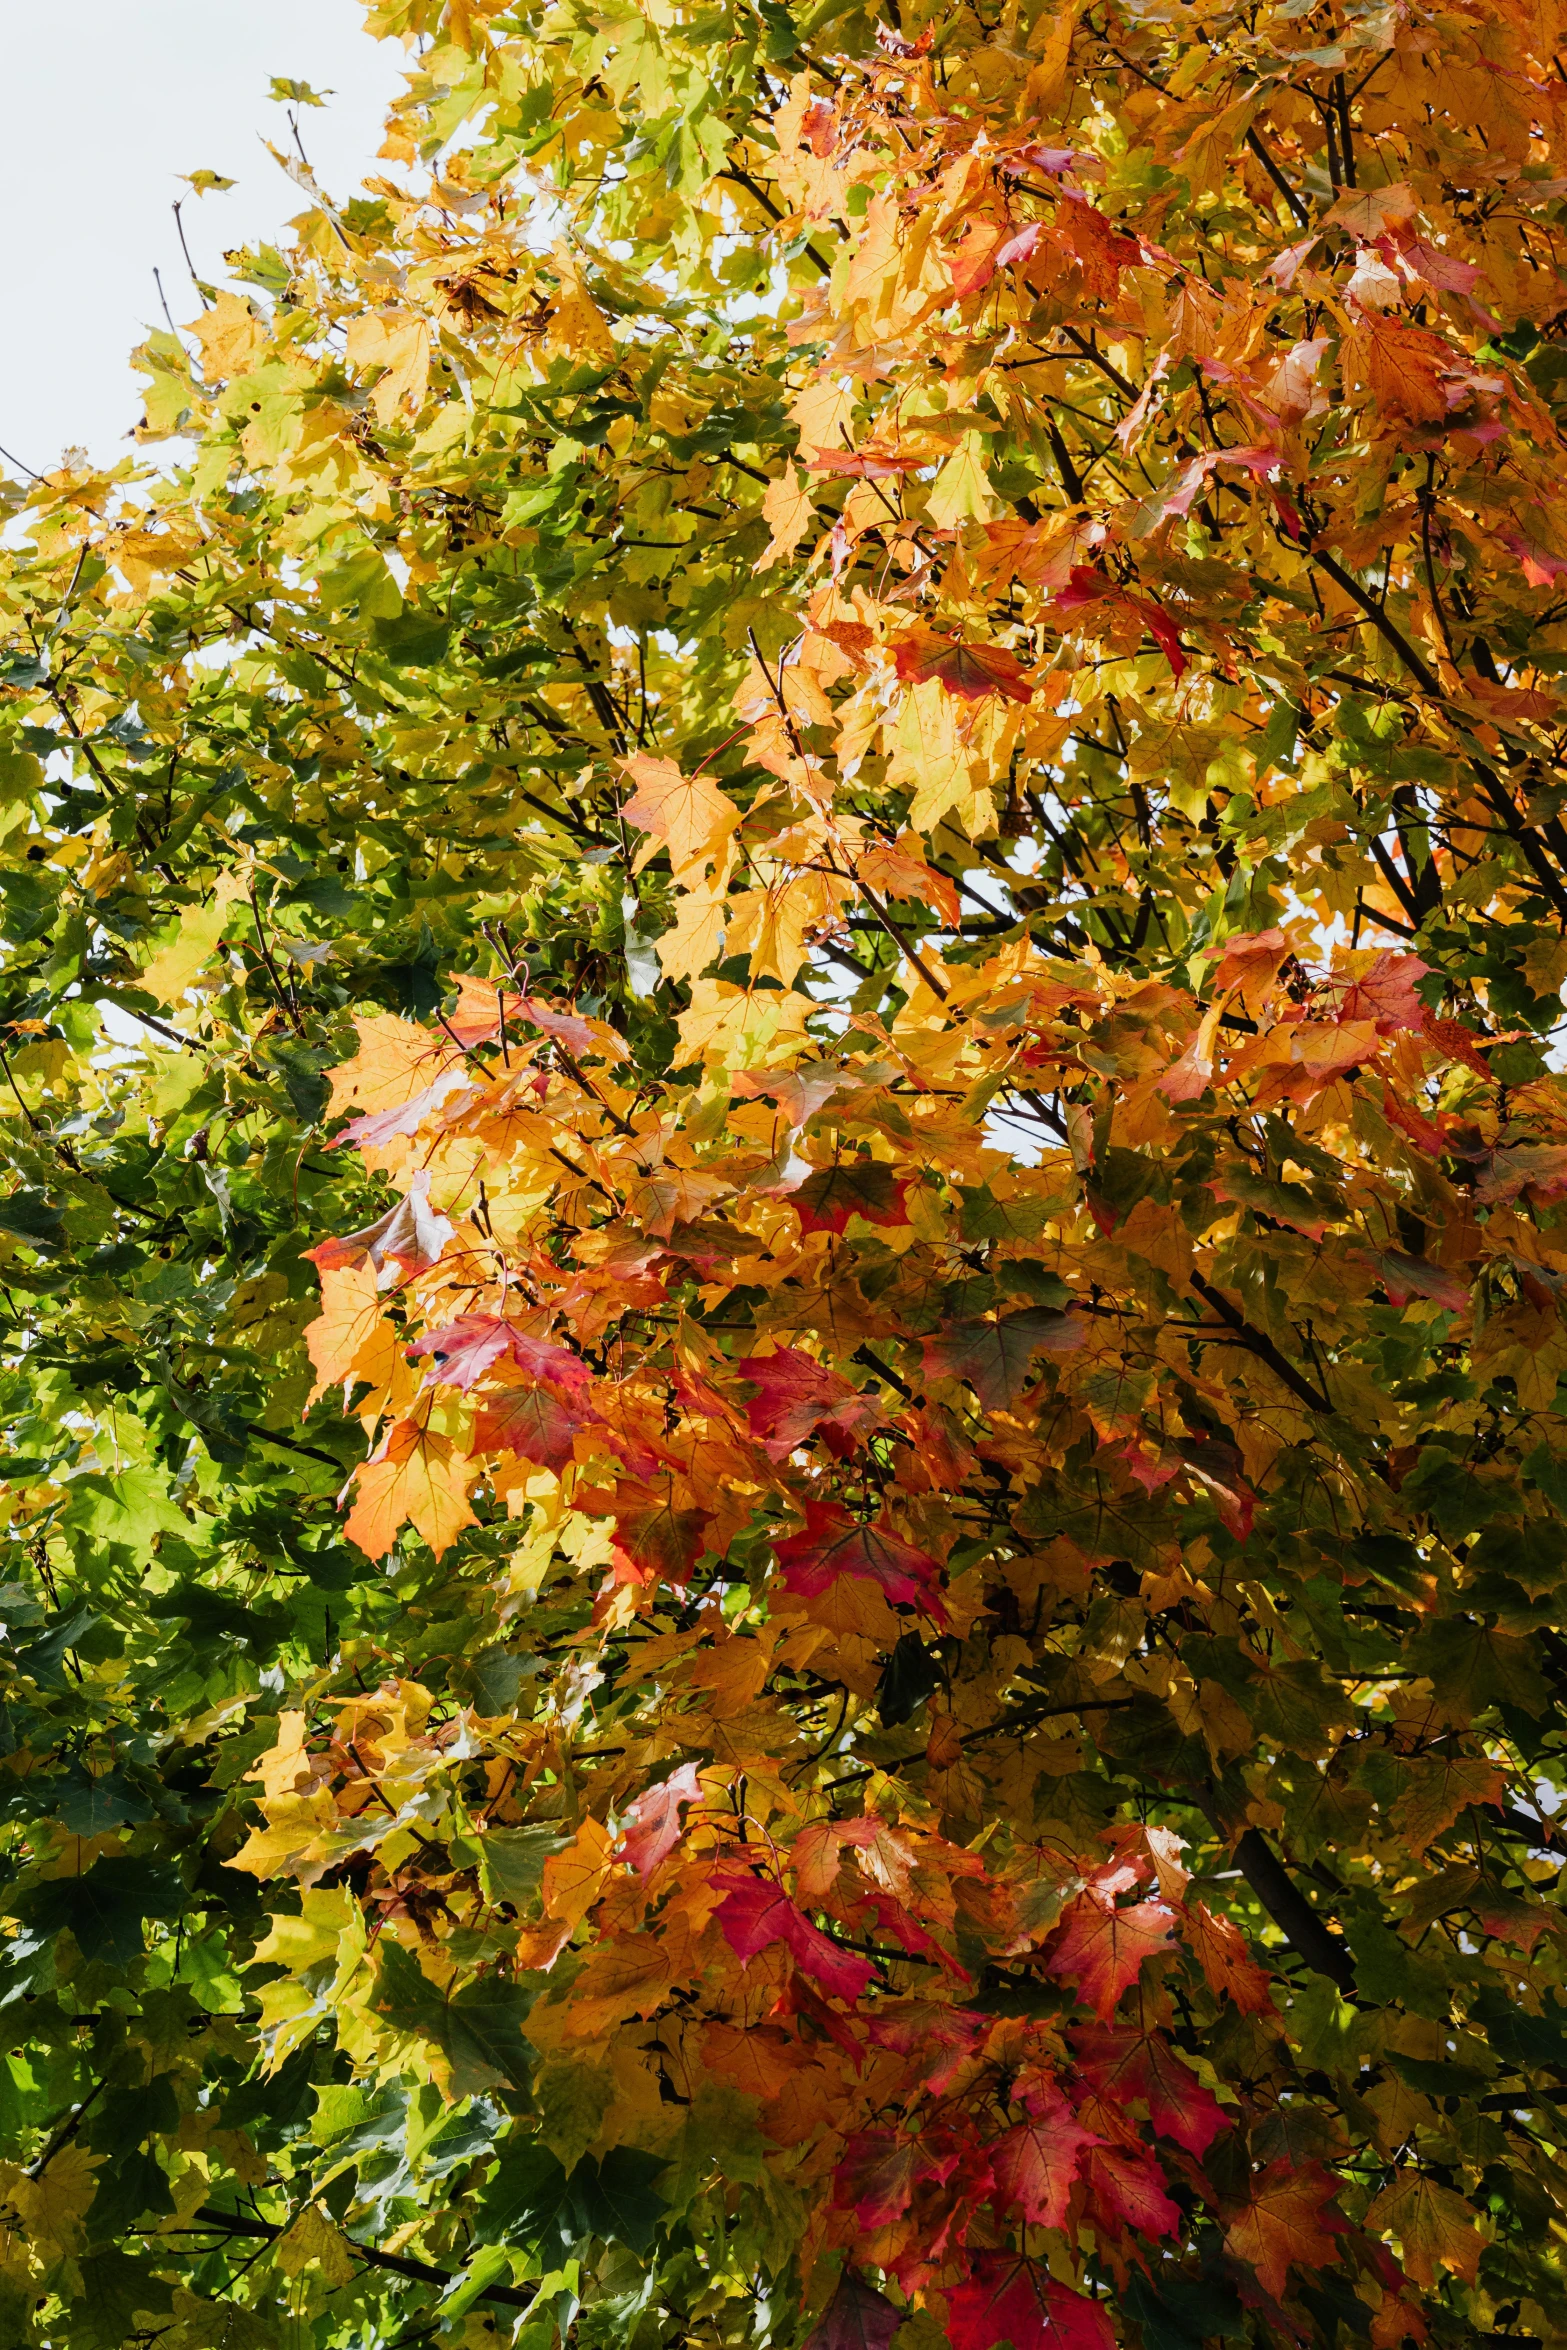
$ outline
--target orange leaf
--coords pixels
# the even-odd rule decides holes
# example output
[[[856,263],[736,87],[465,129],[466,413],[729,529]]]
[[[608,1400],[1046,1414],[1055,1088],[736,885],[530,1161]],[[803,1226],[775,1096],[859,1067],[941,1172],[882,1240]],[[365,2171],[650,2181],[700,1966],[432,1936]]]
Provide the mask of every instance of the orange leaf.
[[[708,778],[698,775],[687,777],[673,761],[639,753],[625,760],[623,768],[637,788],[623,810],[625,818],[667,849],[676,875],[715,855],[740,821],[741,810]],[[638,856],[638,870],[654,854],[651,845]]]
[[[1196,1957],[1210,1988],[1218,1995],[1227,1996],[1243,2014],[1273,2014],[1272,1979],[1265,1968],[1254,1959],[1238,1927],[1229,1918],[1217,1915],[1199,1900],[1182,1909],[1176,1917],[1181,1934]]]
[[[439,1557],[463,1527],[477,1522],[465,1496],[470,1464],[455,1453],[448,1439],[407,1419],[395,1422],[378,1455],[358,1472],[357,1498],[345,1525],[348,1537],[370,1556],[385,1555],[403,1524],[410,1522]]]
[[[1342,2259],[1335,2237],[1348,2225],[1332,2205],[1337,2182],[1314,2162],[1297,2168],[1285,2158],[1270,2163],[1254,2181],[1251,2200],[1227,2226],[1225,2241],[1233,2256],[1251,2265],[1265,2291],[1278,2300],[1285,2291],[1290,2268],[1316,2269]]]
[[[330,1388],[352,1379],[356,1368],[383,1329],[383,1307],[375,1271],[369,1264],[323,1270],[320,1276],[322,1311],[304,1334],[316,1376],[306,1408]]]

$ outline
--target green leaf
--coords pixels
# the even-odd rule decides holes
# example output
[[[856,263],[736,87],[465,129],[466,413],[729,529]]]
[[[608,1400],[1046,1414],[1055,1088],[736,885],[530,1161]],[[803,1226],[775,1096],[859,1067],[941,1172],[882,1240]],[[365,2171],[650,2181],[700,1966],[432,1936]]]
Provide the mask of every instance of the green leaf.
[[[68,1929],[86,1961],[104,1959],[112,1965],[126,1967],[142,1953],[145,1921],[175,1918],[189,1898],[182,1876],[170,1863],[144,1860],[127,1855],[99,1857],[83,1876],[57,1878],[34,1886],[16,1902],[17,1912],[36,1933],[51,1935]]]

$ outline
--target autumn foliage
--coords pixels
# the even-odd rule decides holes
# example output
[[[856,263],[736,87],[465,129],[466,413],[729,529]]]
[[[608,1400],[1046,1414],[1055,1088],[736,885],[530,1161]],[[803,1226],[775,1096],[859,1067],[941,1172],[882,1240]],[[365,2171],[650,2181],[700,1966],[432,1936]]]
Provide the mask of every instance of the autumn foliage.
[[[942,2350],[1538,2344],[1567,2336],[1567,1939],[1557,1896],[1567,1642],[1567,1097],[1553,1045],[1566,977],[1567,59],[1551,4],[1170,6],[590,11],[390,0],[371,23],[410,52],[378,179],[340,205],[292,160],[308,209],[142,354],[151,462],[36,479],[4,555],[0,875],[6,1519],[0,2291],[9,2343],[251,2350],[512,2338],[529,2350]]]

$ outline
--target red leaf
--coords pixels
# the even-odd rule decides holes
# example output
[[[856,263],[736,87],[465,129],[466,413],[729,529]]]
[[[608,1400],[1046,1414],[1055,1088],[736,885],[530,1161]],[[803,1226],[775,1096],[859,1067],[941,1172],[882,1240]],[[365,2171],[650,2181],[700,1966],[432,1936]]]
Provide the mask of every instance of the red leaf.
[[[895,1175],[885,1162],[855,1158],[818,1171],[785,1195],[799,1215],[802,1234],[821,1231],[843,1234],[852,1215],[858,1215],[868,1222],[884,1226],[904,1224],[908,1221],[903,1202],[910,1178]]]
[[[1094,299],[1113,300],[1118,292],[1120,271],[1137,265],[1141,257],[1137,242],[1119,233],[1104,214],[1077,195],[1064,192],[1054,226],[1054,235],[1076,259],[1082,271],[1086,290]]]
[[[600,1424],[597,1414],[565,1401],[543,1385],[505,1390],[485,1398],[476,1416],[472,1442],[473,1453],[506,1452],[558,1473],[575,1457],[573,1439],[581,1429]]]
[[[1143,2148],[1091,2144],[1083,2157],[1082,2174],[1093,2222],[1106,2233],[1119,2233],[1124,2226],[1142,2235],[1158,2238],[1178,2234],[1182,2216],[1165,2192],[1163,2176],[1153,2156]]]
[[[896,648],[896,674],[906,683],[920,683],[935,677],[954,697],[971,702],[996,693],[1019,703],[1028,703],[1034,691],[1015,655],[1000,646],[950,642],[925,637],[907,640]]]
[[[689,1762],[640,1797],[629,1807],[619,1855],[633,1866],[642,1878],[648,1878],[679,1841],[682,1831],[681,1806],[702,1800],[703,1794],[695,1763]]]
[[[1382,1108],[1387,1121],[1403,1133],[1428,1155],[1439,1158],[1446,1153],[1447,1143],[1444,1131],[1421,1114],[1405,1106],[1393,1092],[1391,1086],[1384,1081]]]
[[[797,1348],[781,1347],[769,1356],[749,1356],[735,1366],[760,1392],[744,1406],[752,1433],[760,1437],[770,1459],[781,1460],[814,1433],[819,1433],[836,1459],[847,1459],[861,1434],[881,1421],[883,1413],[879,1397],[856,1390],[842,1376]]]
[[[1002,2136],[989,2149],[996,2186],[1018,2207],[1027,2223],[1053,2228],[1061,2227],[1082,2154],[1102,2142],[1077,2123],[1059,2090],[1052,2086],[1034,2094],[1030,2119]]]
[[[1161,606],[1151,598],[1133,596],[1090,566],[1073,564],[1067,583],[1054,597],[1056,609],[1070,612],[1107,600],[1139,614],[1170,662],[1175,677],[1178,681],[1188,664],[1175,626]]]
[[[1367,972],[1347,988],[1338,1004],[1338,1016],[1342,1021],[1374,1019],[1390,1031],[1420,1029],[1431,1015],[1416,993],[1416,983],[1432,969],[1419,957],[1385,950],[1378,953]]]
[[[782,1943],[790,1950],[799,1966],[832,1993],[851,2002],[858,1999],[873,1979],[876,1971],[865,1959],[844,1951],[819,1930],[777,1886],[764,1879],[748,1876],[719,1878],[727,1893],[714,1914],[727,1940],[744,1965],[764,1949]]]
[[[873,2045],[914,2059],[913,2074],[940,2096],[972,2057],[989,2027],[986,2017],[936,2001],[913,2000],[882,2005],[866,2030]]]
[[[937,1561],[908,1543],[885,1525],[866,1525],[854,1520],[839,1503],[806,1502],[806,1529],[777,1543],[775,1549],[786,1587],[803,1598],[817,1597],[845,1574],[877,1583],[889,1601],[918,1604],[934,1621],[946,1620],[938,1594],[940,1571]]]
[[[1071,1903],[1046,1963],[1048,1973],[1076,1982],[1080,1998],[1107,2022],[1123,1992],[1135,1981],[1145,1960],[1169,1946],[1175,1913],[1164,1903],[1149,1899],[1120,1909],[1088,1893]]]
[[[1103,2306],[1052,2280],[1039,2264],[1002,2251],[974,2255],[968,2280],[948,2290],[948,2334],[954,2350],[992,2350],[1005,2339],[1017,2350],[1114,2350],[1114,2333]]]
[[[1154,2129],[1200,2159],[1216,2136],[1234,2124],[1231,2116],[1190,2072],[1161,2036],[1142,2036],[1121,2028],[1097,2024],[1078,2027],[1071,2036],[1080,2068],[1090,2085],[1122,2106],[1137,2098],[1146,2103]]]
[[[1428,1009],[1423,1008],[1420,1024],[1424,1034],[1448,1055],[1492,1083],[1496,1082],[1488,1063],[1482,1058],[1477,1048],[1480,1041],[1464,1024],[1455,1020],[1439,1017]]]
[[[1178,682],[1188,664],[1181,642],[1178,629],[1163,608],[1151,599],[1130,599],[1142,613],[1150,631],[1169,662],[1174,677]]]
[[[859,2133],[849,2139],[833,2183],[835,2202],[851,2205],[862,2227],[876,2231],[895,2223],[909,2207],[915,2184],[915,2144],[878,2133]]]
[[[566,1347],[526,1334],[503,1319],[478,1314],[459,1317],[456,1321],[423,1334],[410,1349],[417,1356],[434,1356],[438,1382],[467,1390],[500,1359],[509,1358],[529,1375],[546,1381],[578,1402],[586,1398],[593,1382],[587,1366]]]
[[[893,2334],[903,2322],[903,2315],[878,2292],[846,2269],[826,2310],[807,2338],[802,2350],[887,2350]]]

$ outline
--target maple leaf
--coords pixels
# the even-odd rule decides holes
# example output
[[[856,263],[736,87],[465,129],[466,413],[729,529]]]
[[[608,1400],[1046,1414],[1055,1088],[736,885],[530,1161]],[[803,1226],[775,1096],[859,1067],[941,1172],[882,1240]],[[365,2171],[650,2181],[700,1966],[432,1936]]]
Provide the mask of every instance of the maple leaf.
[[[1371,1017],[1391,1031],[1423,1028],[1431,1014],[1417,993],[1418,981],[1429,974],[1431,967],[1419,956],[1380,951],[1367,969],[1337,993],[1339,1018],[1350,1022]]]
[[[324,1271],[321,1280],[321,1314],[306,1328],[306,1342],[316,1377],[306,1404],[312,1403],[332,1385],[349,1381],[383,1331],[383,1306],[375,1274],[368,1267],[349,1264]]]
[[[1121,270],[1138,265],[1141,257],[1138,243],[1115,230],[1107,217],[1080,195],[1065,191],[1052,232],[1080,264],[1086,291],[1093,300],[1113,301],[1117,294]]]
[[[472,1438],[473,1453],[508,1452],[558,1473],[575,1458],[574,1439],[583,1430],[604,1425],[598,1412],[563,1399],[548,1387],[541,1385],[506,1389],[486,1396],[475,1416]]]
[[[1053,2088],[1038,2091],[1030,2100],[1029,2118],[992,2142],[987,2151],[996,2186],[1018,2208],[1027,2224],[1058,2228],[1063,2223],[1073,2183],[1085,2150],[1101,2143],[1092,2132],[1079,2126],[1060,2091]]]
[[[1404,1104],[1385,1081],[1382,1096],[1383,1114],[1391,1124],[1404,1134],[1429,1156],[1440,1158],[1447,1152],[1448,1139],[1444,1128]],[[1567,1165],[1566,1153],[1563,1164]]]
[[[1235,1921],[1212,1912],[1206,1904],[1196,1900],[1176,1913],[1179,1930],[1197,1958],[1210,1989],[1230,1999],[1242,2013],[1273,2014],[1272,1979],[1267,1970],[1253,1957]]]
[[[1070,1904],[1046,1957],[1046,1971],[1075,1983],[1081,1999],[1107,2021],[1125,1990],[1136,1981],[1145,1960],[1168,1947],[1177,1914],[1162,1901],[1147,1900],[1123,1907],[1086,1892]]]
[[[614,1514],[617,1565],[632,1584],[661,1579],[678,1587],[684,1584],[706,1545],[709,1520],[703,1509],[679,1505],[668,1493],[629,1480],[619,1485],[609,1505]],[[585,1506],[599,1497],[578,1493],[578,1506]]]
[[[1310,2271],[1343,2259],[1336,2237],[1348,2226],[1333,2201],[1338,2183],[1314,2161],[1298,2167],[1286,2158],[1269,2163],[1252,2181],[1249,2201],[1226,2225],[1225,2242],[1232,2254],[1252,2267],[1265,2291],[1276,2300],[1284,2295],[1291,2266]]]
[[[1398,1250],[1387,1250],[1362,1259],[1381,1281],[1393,1306],[1400,1309],[1414,1296],[1425,1297],[1452,1312],[1462,1312],[1470,1303],[1470,1289],[1460,1277],[1444,1268]]]
[[[695,1763],[687,1762],[628,1806],[622,1830],[620,1854],[645,1880],[674,1848],[683,1833],[682,1806],[702,1801],[703,1792]]]
[[[847,1459],[867,1432],[879,1424],[884,1416],[880,1398],[856,1390],[840,1375],[798,1349],[779,1347],[771,1355],[745,1357],[735,1368],[760,1391],[745,1406],[749,1424],[771,1459],[780,1461],[813,1434],[819,1434],[836,1459]]]
[[[739,822],[741,811],[710,778],[685,775],[674,761],[639,753],[625,761],[625,771],[637,788],[622,810],[626,820],[653,837],[638,863],[644,865],[656,844],[666,847],[677,876],[714,856]]]
[[[889,2350],[892,2336],[903,2322],[903,2316],[886,2298],[845,2267],[826,2310],[806,2338],[802,2350]]]
[[[457,975],[456,982],[458,997],[456,1005],[444,1016],[443,1025],[460,1044],[469,1048],[494,1039],[502,1033],[505,1021],[505,997],[492,981],[472,975]],[[514,994],[512,1000],[514,1007],[519,999]]]
[[[1053,2280],[1039,2263],[1003,2252],[984,2252],[972,2257],[967,2278],[947,2290],[947,2330],[954,2350],[995,2350],[998,2343],[1009,2342],[1014,2350],[1114,2350],[1114,2331],[1102,2305]]]
[[[1457,1060],[1490,1083],[1495,1083],[1493,1072],[1477,1048],[1478,1041],[1474,1032],[1458,1021],[1440,1017],[1423,1005],[1419,1021],[1422,1031],[1451,1058]]]
[[[765,1949],[781,1943],[788,1948],[800,1969],[834,1995],[853,2004],[875,1978],[875,1968],[864,1959],[845,1951],[819,1930],[776,1884],[755,1876],[720,1875],[715,1881],[726,1890],[713,1915],[743,1965]]]
[[[1415,425],[1439,424],[1448,414],[1448,381],[1462,371],[1458,355],[1440,335],[1390,317],[1366,311],[1349,339],[1352,362],[1364,378],[1377,409]]]
[[[1416,1858],[1472,1804],[1499,1809],[1504,1805],[1507,1785],[1504,1773],[1483,1756],[1443,1754],[1415,1759],[1405,1766],[1412,1779],[1391,1809],[1388,1823]]]
[[[987,1410],[1008,1409],[1029,1384],[1033,1356],[1041,1352],[1059,1356],[1076,1350],[1083,1342],[1087,1331],[1080,1316],[1046,1307],[1027,1308],[993,1319],[962,1321],[945,1326],[935,1337],[921,1341],[926,1375],[966,1380]]]
[[[403,1278],[425,1271],[438,1262],[455,1232],[450,1221],[432,1210],[428,1202],[429,1175],[423,1168],[415,1173],[408,1193],[379,1219],[358,1232],[325,1240],[303,1253],[323,1272],[368,1264],[379,1274],[389,1271]]]
[[[443,1383],[467,1390],[495,1363],[510,1354],[513,1338],[519,1335],[507,1321],[492,1316],[470,1315],[420,1335],[411,1348],[413,1355],[434,1357],[433,1377]]]
[[[331,1071],[330,1115],[338,1116],[352,1110],[362,1114],[401,1109],[416,1099],[428,1099],[433,1080],[443,1076],[461,1080],[461,1063],[455,1063],[449,1041],[441,1034],[391,1014],[355,1018],[360,1050]]]
[[[1114,2146],[1095,2141],[1084,2153],[1081,2175],[1089,2213],[1095,2226],[1114,2235],[1127,2228],[1142,2236],[1158,2239],[1179,2234],[1182,2215],[1165,2191],[1164,2177],[1152,2155],[1140,2147]]]
[[[1073,2028],[1072,2045],[1085,2079],[1123,2105],[1136,2097],[1146,2103],[1153,2127],[1200,2159],[1220,2132],[1234,2126],[1232,2117],[1180,2060],[1161,2034],[1144,2035],[1111,2025],[1092,2024]]]
[[[884,1162],[867,1159],[841,1161],[807,1178],[784,1195],[799,1214],[802,1234],[821,1231],[843,1234],[854,1215],[878,1225],[896,1225],[908,1222],[903,1199],[912,1178],[898,1175]]]
[[[1478,2264],[1487,2240],[1473,2224],[1473,2210],[1459,2195],[1421,2172],[1403,2168],[1372,2202],[1364,2217],[1367,2228],[1396,2238],[1404,2266],[1417,2283],[1429,2289],[1444,2268],[1470,2285],[1476,2283]]]
[[[1056,592],[1055,609],[1069,613],[1108,602],[1140,617],[1170,662],[1174,677],[1179,680],[1188,665],[1178,630],[1166,611],[1152,598],[1133,596],[1090,567],[1073,564],[1066,585]]]
[[[849,2138],[834,2180],[835,2200],[852,2205],[861,2226],[873,2231],[884,2229],[899,2219],[908,2208],[914,2190],[916,2175],[916,2148],[910,2141],[878,2133],[862,2133]]]
[[[356,1500],[344,1526],[349,1538],[371,1557],[383,1556],[391,1547],[401,1526],[409,1521],[439,1557],[465,1526],[478,1522],[467,1502],[468,1466],[464,1457],[456,1453],[449,1439],[411,1420],[395,1421],[377,1453],[358,1471]]]
[[[953,642],[923,637],[907,640],[896,648],[895,664],[898,677],[909,684],[935,678],[957,699],[975,701],[996,694],[1026,704],[1034,691],[1015,656],[1000,646]]]
[[[945,1620],[939,1596],[940,1569],[936,1561],[883,1524],[861,1523],[838,1503],[812,1500],[806,1503],[806,1524],[802,1531],[778,1541],[774,1547],[786,1588],[802,1597],[813,1598],[847,1575],[874,1583],[894,1603],[915,1604],[936,1621]]]

